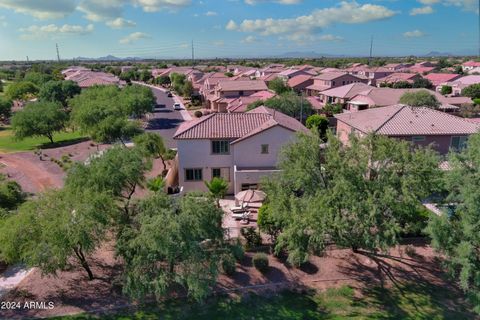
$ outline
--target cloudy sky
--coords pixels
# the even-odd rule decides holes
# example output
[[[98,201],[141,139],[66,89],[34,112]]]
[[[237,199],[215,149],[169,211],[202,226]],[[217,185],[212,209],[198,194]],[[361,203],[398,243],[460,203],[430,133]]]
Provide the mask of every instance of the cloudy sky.
[[[314,52],[328,54],[369,55],[370,37],[374,37],[374,55],[393,55],[424,54],[435,51],[465,54],[478,52],[478,0],[347,0],[343,1],[323,0],[55,0],[0,0],[0,60],[24,60],[27,55],[32,59],[52,59],[56,57],[55,44],[59,45],[62,58],[85,57],[97,57],[110,54],[121,57],[131,56],[165,58],[185,58],[191,55],[191,43],[193,39],[196,57],[246,57],[276,55],[288,52]]]

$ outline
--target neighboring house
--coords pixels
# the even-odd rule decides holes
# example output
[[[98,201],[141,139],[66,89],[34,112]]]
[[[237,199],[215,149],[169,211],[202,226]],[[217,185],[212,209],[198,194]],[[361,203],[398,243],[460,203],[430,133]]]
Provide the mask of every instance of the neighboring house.
[[[209,97],[207,106],[210,106],[210,109],[215,112],[226,112],[228,104],[239,97],[250,96],[258,92],[269,90],[265,82],[261,80],[245,80],[227,81],[223,80],[219,81],[215,87],[213,94]]]
[[[356,111],[373,108],[374,107],[381,107],[395,105],[400,103],[400,99],[402,95],[408,92],[416,92],[421,90],[425,90],[436,97],[441,104],[440,109],[447,111],[454,111],[464,104],[471,104],[471,99],[464,97],[446,97],[437,92],[425,89],[404,89],[382,88],[377,88],[375,87],[359,93],[348,102],[346,109],[349,111]]]
[[[468,61],[462,64],[462,69],[464,73],[468,73],[473,70],[479,68],[480,68],[480,62],[474,61]]]
[[[331,72],[329,73],[323,73],[313,78],[314,82],[311,86],[306,87],[306,91],[308,96],[318,96],[321,92],[329,89],[338,87],[354,83],[361,83],[359,82],[367,83],[369,80],[354,75],[341,72]]]
[[[459,78],[463,76],[458,74],[440,73],[430,73],[430,74],[423,76],[423,78],[428,79],[433,85],[435,87],[439,86],[442,83],[454,81]]]
[[[394,85],[395,83],[402,82],[407,82],[411,84],[412,84],[417,80],[422,78],[419,74],[411,73],[405,73],[397,72],[389,75],[385,77],[377,79],[376,84],[378,87],[389,85]]]
[[[437,91],[440,91],[442,86],[446,85],[447,86],[451,86],[452,88],[452,95],[455,96],[461,96],[463,92],[464,89],[471,85],[480,83],[480,75],[470,75],[466,76],[463,76],[455,80],[454,81],[441,83],[438,87],[437,85]]]
[[[387,64],[383,67],[391,71],[396,72],[402,69],[412,66],[413,64],[395,63],[391,63]]]
[[[301,74],[303,75],[298,75],[291,78],[287,81],[288,86],[298,93],[304,92],[308,86],[310,86],[314,84],[313,76],[309,74]]]
[[[287,81],[292,78],[296,76],[302,75],[313,76],[313,74],[307,70],[303,69],[296,69],[292,68],[283,71],[279,73],[278,74],[279,77],[286,82]]]
[[[122,86],[126,84],[125,81],[120,80],[117,76],[109,73],[92,71],[84,68],[79,68],[74,71],[68,69],[64,70],[65,80],[70,80],[75,82],[82,88],[88,88],[95,85],[113,85]]]
[[[331,104],[340,104],[344,107],[348,101],[359,93],[374,87],[372,87],[364,83],[354,83],[350,84],[334,88],[323,91],[318,94],[318,99],[322,106],[328,103]]]
[[[479,127],[477,123],[469,122],[468,120],[439,111],[424,107],[416,108],[403,105],[395,105],[391,106],[365,110],[353,113],[336,114],[337,126],[336,130],[338,138],[344,143],[348,143],[351,134],[355,134],[359,136],[363,136],[369,133],[374,133],[408,141],[421,146],[431,146],[441,154],[445,155],[452,149],[458,150],[464,147],[469,135],[479,132]]]
[[[256,93],[249,96],[240,97],[228,103],[227,107],[226,108],[228,113],[235,112],[246,112],[249,105],[252,103],[259,101],[265,101],[277,95],[273,92],[269,91],[261,91]]]
[[[220,177],[229,182],[228,194],[237,193],[242,190],[258,188],[262,178],[278,172],[277,163],[279,153],[283,145],[295,138],[295,133],[299,131],[308,132],[306,128],[298,121],[277,111],[262,106],[245,113],[216,113],[182,124],[173,137],[177,141],[179,172],[179,185],[187,191],[197,190],[206,191],[205,181],[209,181],[214,177]]]
[[[359,77],[364,77],[369,81],[365,82],[371,85],[375,86],[378,80],[378,79],[383,78],[393,73],[391,70],[383,67],[374,67],[374,68],[366,66],[367,67],[361,66],[350,69],[349,73],[355,75]]]

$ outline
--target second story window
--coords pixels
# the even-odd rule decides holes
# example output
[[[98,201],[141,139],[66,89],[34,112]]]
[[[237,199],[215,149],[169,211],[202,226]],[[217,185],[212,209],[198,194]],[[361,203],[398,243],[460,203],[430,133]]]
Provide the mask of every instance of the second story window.
[[[194,168],[192,169],[185,169],[185,180],[188,181],[201,181],[203,178],[203,174],[202,169],[198,168]]]
[[[267,144],[262,144],[261,147],[261,154],[268,154],[269,152],[269,145]]]
[[[230,145],[229,141],[225,140],[215,140],[217,141],[212,141],[212,154],[229,154],[230,152]]]

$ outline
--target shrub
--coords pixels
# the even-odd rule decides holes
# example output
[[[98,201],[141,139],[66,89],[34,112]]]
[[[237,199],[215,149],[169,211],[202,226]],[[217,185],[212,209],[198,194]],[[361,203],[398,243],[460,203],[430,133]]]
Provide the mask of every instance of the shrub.
[[[447,95],[452,93],[452,87],[450,86],[445,85],[441,87],[441,94],[443,95]]]
[[[225,273],[227,275],[232,275],[235,273],[236,267],[236,262],[235,258],[231,255],[225,255],[221,261],[221,266],[223,273]]]
[[[241,229],[241,235],[244,237],[247,242],[247,248],[253,248],[261,245],[262,241],[261,242],[261,237],[258,231],[256,231],[254,227],[245,227]]]
[[[253,257],[253,264],[256,269],[263,273],[267,271],[269,266],[268,256],[264,253],[256,253]]]
[[[244,250],[239,240],[237,243],[232,246],[231,250],[234,257],[237,261],[239,261],[243,259],[245,254]]]
[[[259,208],[258,213],[257,223],[258,225],[260,230],[265,233],[269,235],[272,242],[275,242],[277,237],[281,230],[280,229],[273,217],[271,213],[271,210],[268,204],[264,204]]]
[[[200,111],[198,110],[194,112],[194,116],[198,118],[202,117],[203,115],[204,114]]]
[[[415,257],[416,255],[416,251],[414,246],[412,245],[407,245],[405,248],[405,253],[410,257]]]

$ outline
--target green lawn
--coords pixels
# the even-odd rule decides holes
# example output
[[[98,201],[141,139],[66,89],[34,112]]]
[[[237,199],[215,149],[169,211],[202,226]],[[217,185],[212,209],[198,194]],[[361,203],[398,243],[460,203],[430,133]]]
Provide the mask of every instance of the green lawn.
[[[105,316],[95,316],[83,315],[54,318],[58,320],[79,320],[106,319],[110,320],[145,319],[182,319],[203,320],[226,319],[238,320],[297,319],[326,319],[331,320],[348,319],[471,319],[475,316],[467,312],[464,305],[455,305],[451,299],[455,299],[448,290],[432,290],[432,287],[425,288],[416,284],[397,289],[386,289],[374,288],[370,291],[366,292],[362,298],[355,297],[354,290],[349,287],[344,287],[337,289],[330,289],[320,294],[286,292],[271,297],[251,296],[241,299],[217,298],[203,304],[196,304],[184,302],[175,302],[165,303],[155,307],[147,307],[135,312],[124,312],[120,314]]]
[[[0,152],[4,153],[25,151],[29,151],[33,150],[37,148],[46,148],[53,147],[70,144],[84,140],[86,138],[78,132],[60,132],[54,135],[55,144],[50,144],[49,139],[45,137],[35,137],[27,138],[23,140],[15,140],[13,136],[13,132],[8,128],[0,128]]]

